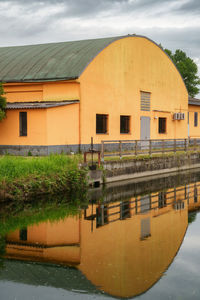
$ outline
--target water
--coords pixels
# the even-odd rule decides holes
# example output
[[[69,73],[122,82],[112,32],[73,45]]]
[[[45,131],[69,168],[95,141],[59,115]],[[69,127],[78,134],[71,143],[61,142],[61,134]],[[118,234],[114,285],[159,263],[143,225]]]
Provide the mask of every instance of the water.
[[[95,189],[90,196],[92,201],[74,216],[63,217],[53,221],[45,220],[24,227],[24,216],[19,226],[15,230],[7,232],[6,236],[1,236],[0,245],[1,252],[5,251],[4,257],[0,261],[0,300],[51,299],[108,299],[112,298],[159,299],[200,299],[200,214],[198,210],[200,206],[200,172],[170,177],[165,177],[144,182],[132,182],[108,186],[107,190]]]

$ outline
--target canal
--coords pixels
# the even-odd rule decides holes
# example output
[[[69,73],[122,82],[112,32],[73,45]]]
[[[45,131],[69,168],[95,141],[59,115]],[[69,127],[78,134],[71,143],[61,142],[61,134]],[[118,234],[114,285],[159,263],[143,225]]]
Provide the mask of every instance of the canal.
[[[20,217],[11,214],[7,217],[2,213],[0,223],[0,300],[53,299],[121,299],[130,298],[141,299],[200,299],[200,212],[200,171],[165,177],[153,178],[147,181],[135,181],[116,183],[105,188],[97,188],[90,191],[88,195],[88,202],[79,205],[76,211],[70,214],[65,207],[60,214],[55,214],[56,207],[44,218],[34,217],[34,212],[29,224],[25,215],[27,208],[21,208],[23,212],[18,212]],[[37,209],[37,213],[46,209],[42,206]],[[14,223],[17,217],[18,222]]]

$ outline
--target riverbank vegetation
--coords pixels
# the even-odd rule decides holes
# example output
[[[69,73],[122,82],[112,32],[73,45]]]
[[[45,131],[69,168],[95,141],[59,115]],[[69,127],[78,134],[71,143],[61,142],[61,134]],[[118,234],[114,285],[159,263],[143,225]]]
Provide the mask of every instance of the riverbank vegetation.
[[[0,157],[0,202],[14,200],[18,202],[18,203],[32,200],[36,197],[41,197],[45,195],[56,195],[60,193],[64,193],[67,200],[83,197],[87,189],[87,170],[81,167],[80,166],[80,158],[78,155],[74,156],[58,155],[52,155],[45,157],[19,157],[7,155]]]

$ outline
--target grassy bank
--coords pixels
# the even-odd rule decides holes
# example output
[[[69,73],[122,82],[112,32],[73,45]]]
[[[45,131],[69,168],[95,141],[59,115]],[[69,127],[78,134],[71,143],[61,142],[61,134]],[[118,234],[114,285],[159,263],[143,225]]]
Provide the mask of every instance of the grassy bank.
[[[13,200],[17,200],[22,202],[31,200],[38,196],[51,195],[55,195],[61,193],[65,193],[65,196],[69,198],[77,198],[83,196],[87,188],[87,171],[79,167],[80,156],[52,155],[45,157],[18,157],[6,155],[0,158],[0,202]]]

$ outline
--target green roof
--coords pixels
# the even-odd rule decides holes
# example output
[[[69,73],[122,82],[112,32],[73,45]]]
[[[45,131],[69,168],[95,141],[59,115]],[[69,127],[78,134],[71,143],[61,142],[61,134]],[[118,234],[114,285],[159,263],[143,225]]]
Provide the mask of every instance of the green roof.
[[[18,283],[23,283],[29,285],[44,286],[48,286],[57,288],[61,288],[66,290],[79,292],[86,292],[89,294],[99,294],[101,293],[85,276],[81,271],[72,267],[67,267],[45,263],[27,262],[12,260],[2,260],[3,267],[2,269],[0,265],[0,282],[12,281]]]
[[[82,73],[92,60],[105,48],[114,41],[129,37],[141,37],[150,41],[159,47],[164,53],[163,49],[153,41],[147,37],[134,34],[130,35],[106,38],[95,39],[76,41],[44,44],[8,47],[0,47],[0,82],[33,82],[48,81],[71,80],[79,78]],[[175,66],[176,67],[174,63],[169,56],[165,53]],[[176,68],[180,75],[181,75],[177,68]]]
[[[87,66],[94,58],[101,51],[108,45],[116,40],[126,37],[119,37],[105,38],[88,40],[54,43],[33,45],[6,47],[0,47],[0,81],[5,82],[27,82],[48,81],[69,80],[78,78]]]

